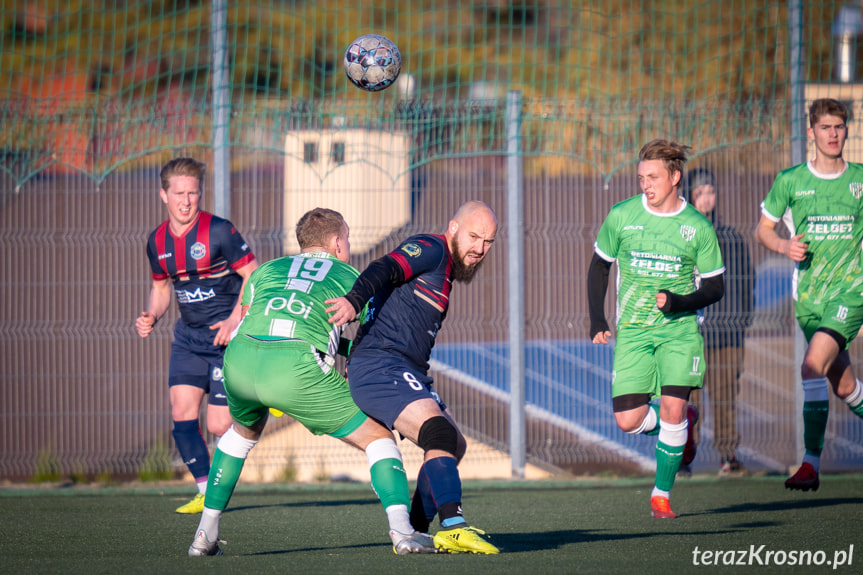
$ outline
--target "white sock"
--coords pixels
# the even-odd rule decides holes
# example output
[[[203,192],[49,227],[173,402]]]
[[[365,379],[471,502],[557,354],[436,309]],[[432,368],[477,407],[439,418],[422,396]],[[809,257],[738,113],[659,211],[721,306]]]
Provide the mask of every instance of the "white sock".
[[[826,376],[821,378],[806,379],[802,380],[802,385],[804,392],[804,402],[823,401],[829,401],[829,393]]]
[[[863,400],[863,383],[857,378],[855,388],[844,400],[851,408],[857,407]]]
[[[658,435],[658,440],[668,446],[677,447],[685,445],[688,437],[688,420],[684,419],[680,424],[672,424],[660,419],[660,431]]]
[[[249,453],[255,446],[258,442],[258,440],[247,439],[242,436],[236,431],[232,425],[224,435],[219,440],[217,447],[224,453],[232,457],[240,459],[246,459]]]
[[[814,469],[817,473],[820,469],[820,456],[806,453],[803,458],[802,463],[809,463]]]
[[[631,434],[640,434],[649,432],[655,429],[658,423],[657,415],[655,410],[649,406],[647,412],[641,424],[636,428],[628,432]]]
[[[651,497],[661,496],[662,497],[669,498],[670,496],[670,492],[661,490],[656,487],[654,487],[651,493]]]
[[[209,542],[214,542],[218,539],[219,523],[222,511],[204,507],[196,534],[202,530],[206,531],[207,538]]]
[[[371,442],[365,450],[370,468],[376,463],[384,459],[396,459],[401,462],[402,460],[402,455],[395,442],[389,438],[382,438]]]
[[[208,478],[204,477],[202,481],[197,481],[197,487],[200,494],[206,494],[206,490],[208,481]]]
[[[410,534],[414,532],[414,530],[410,522],[408,507],[405,505],[391,505],[385,509],[387,514],[390,530],[394,530],[404,534]]]
[[[374,466],[377,462],[387,459],[393,459],[402,462],[402,457],[401,453],[393,439],[389,438],[382,438],[372,442],[366,447],[365,452],[367,456],[370,468]],[[403,504],[396,504],[384,508],[387,514],[390,530],[394,530],[404,534],[409,534],[415,532],[410,522],[408,506]]]

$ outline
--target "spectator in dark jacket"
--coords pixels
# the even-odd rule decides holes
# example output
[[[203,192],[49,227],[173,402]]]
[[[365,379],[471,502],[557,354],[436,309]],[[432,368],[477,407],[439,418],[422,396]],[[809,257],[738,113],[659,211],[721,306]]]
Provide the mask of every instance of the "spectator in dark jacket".
[[[709,395],[713,419],[714,445],[721,457],[719,476],[745,475],[745,470],[736,457],[740,439],[737,429],[737,400],[740,386],[739,379],[743,369],[745,332],[752,319],[754,272],[746,240],[740,232],[725,223],[716,215],[717,191],[714,174],[707,169],[699,168],[688,173],[684,188],[687,200],[713,223],[726,267],[725,282],[725,297],[704,309],[701,330],[704,339],[707,368],[703,387]],[[699,409],[702,402],[702,390],[696,390],[689,400]]]

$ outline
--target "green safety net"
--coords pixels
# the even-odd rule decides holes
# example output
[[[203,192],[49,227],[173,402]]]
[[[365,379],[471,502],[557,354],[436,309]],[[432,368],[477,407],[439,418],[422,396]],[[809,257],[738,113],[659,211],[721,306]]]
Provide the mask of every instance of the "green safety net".
[[[45,171],[80,172],[96,181],[140,158],[163,159],[181,147],[222,145],[285,153],[286,136],[297,130],[375,129],[407,133],[411,144],[410,168],[441,158],[506,154],[506,95],[519,94],[519,151],[530,161],[542,157],[544,169],[561,172],[593,169],[607,177],[635,160],[640,145],[661,136],[692,145],[698,152],[754,142],[782,143],[791,137],[791,115],[803,113],[803,105],[792,109],[792,71],[799,63],[802,83],[831,83],[837,74],[834,28],[845,2],[742,0],[536,0],[532,1],[476,0],[226,0],[224,15],[228,60],[225,141],[214,143],[213,68],[213,8],[218,1],[173,0],[2,0],[0,11],[0,173],[17,186]],[[349,84],[343,69],[344,50],[357,35],[381,33],[398,44],[403,60],[400,80],[385,91],[370,93]],[[797,20],[788,12],[799,5]]]

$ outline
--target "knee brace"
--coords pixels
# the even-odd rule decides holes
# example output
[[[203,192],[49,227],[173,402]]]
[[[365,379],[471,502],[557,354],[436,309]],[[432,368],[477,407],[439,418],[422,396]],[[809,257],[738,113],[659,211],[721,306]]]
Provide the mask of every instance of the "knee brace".
[[[426,452],[430,450],[441,450],[447,452],[455,457],[458,446],[458,432],[445,416],[435,416],[424,422],[420,429],[417,442],[419,447]]]

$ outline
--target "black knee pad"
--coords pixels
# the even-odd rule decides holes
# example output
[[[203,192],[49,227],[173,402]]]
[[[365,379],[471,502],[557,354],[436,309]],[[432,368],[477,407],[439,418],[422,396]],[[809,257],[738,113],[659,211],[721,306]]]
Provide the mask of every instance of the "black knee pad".
[[[834,330],[825,327],[821,327],[816,330],[824,333],[832,337],[836,342],[839,347],[840,352],[846,348],[847,342],[846,338],[842,335]]]
[[[668,396],[688,401],[693,388],[688,386],[678,386],[668,385],[666,386],[662,386],[661,391],[661,396]]]
[[[424,422],[420,429],[418,436],[418,446],[425,452],[432,450],[441,450],[451,454],[455,457],[458,445],[458,433],[456,429],[445,416],[435,416]]]

